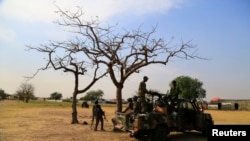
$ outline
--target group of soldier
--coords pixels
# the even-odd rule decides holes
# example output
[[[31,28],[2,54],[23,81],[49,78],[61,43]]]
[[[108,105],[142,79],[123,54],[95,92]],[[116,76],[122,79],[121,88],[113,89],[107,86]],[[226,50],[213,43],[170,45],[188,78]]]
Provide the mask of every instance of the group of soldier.
[[[125,124],[126,124],[125,129],[126,131],[129,127],[129,121],[132,115],[134,115],[138,113],[144,113],[148,111],[146,96],[146,94],[150,93],[147,88],[146,85],[147,80],[148,82],[148,77],[146,76],[144,76],[142,81],[140,82],[138,90],[138,95],[133,97],[134,98],[129,98],[127,99],[128,103],[127,107],[121,112],[124,113],[125,113]],[[94,120],[96,121],[94,129],[96,132],[99,122],[101,122],[101,131],[105,131],[103,126],[103,121],[105,117],[105,114],[101,107],[98,103],[98,99],[96,102],[95,100],[95,104],[93,107],[93,111],[92,109],[93,114],[92,119],[92,125]],[[168,95],[169,100],[170,98],[171,104],[173,104],[177,101],[178,97],[178,95],[180,92],[179,88],[177,87],[176,82],[174,79],[172,82],[172,86],[170,90],[170,95]]]
[[[143,81],[141,81],[139,86],[138,93],[138,102],[140,106],[140,112],[142,112],[143,113],[148,111],[146,96],[146,94],[151,94],[151,90],[150,92],[146,87],[146,82],[148,81],[148,77],[146,76],[144,76],[143,79]],[[176,83],[176,80],[173,80],[172,82],[172,86],[170,90],[170,94],[166,95],[165,94],[165,98],[167,98],[170,102],[171,106],[174,106],[176,102],[178,99],[180,92],[180,90]]]
[[[124,111],[122,112],[125,113],[125,120],[126,128],[124,129],[128,129],[129,127],[129,120],[131,117],[131,115],[135,115],[138,113],[144,113],[148,112],[150,108],[148,106],[148,101],[146,98],[146,94],[151,94],[151,91],[148,90],[146,86],[146,82],[148,81],[148,77],[146,76],[144,76],[142,81],[140,82],[138,90],[138,96],[134,96],[132,100],[132,98],[128,98],[128,105]],[[172,81],[172,86],[170,90],[170,94],[165,96],[167,97],[166,98],[170,100],[170,106],[174,107],[176,102],[178,99],[180,91],[180,89],[178,88],[175,80]]]

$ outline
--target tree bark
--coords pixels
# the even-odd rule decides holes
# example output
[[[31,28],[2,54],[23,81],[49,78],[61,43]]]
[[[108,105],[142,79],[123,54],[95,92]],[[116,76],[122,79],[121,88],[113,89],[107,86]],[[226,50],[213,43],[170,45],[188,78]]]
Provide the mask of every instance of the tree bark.
[[[122,110],[122,89],[123,87],[122,86],[118,86],[116,89],[116,94],[117,104],[116,102],[117,106],[117,112],[121,112]]]
[[[75,92],[73,93],[72,102],[72,120],[71,124],[78,124],[79,123],[77,117],[76,101],[77,93]]]

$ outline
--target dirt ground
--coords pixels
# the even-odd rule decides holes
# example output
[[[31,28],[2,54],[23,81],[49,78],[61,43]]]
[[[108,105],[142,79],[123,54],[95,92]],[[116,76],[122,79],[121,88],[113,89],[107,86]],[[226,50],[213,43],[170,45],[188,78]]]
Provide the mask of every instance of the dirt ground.
[[[15,101],[0,101],[0,141],[61,141],[100,141],[98,140],[107,141],[135,141],[135,139],[130,137],[127,132],[113,132],[113,126],[111,120],[114,116],[115,107],[104,107],[106,114],[107,120],[105,120],[105,131],[94,131],[90,129],[91,119],[91,108],[78,108],[78,116],[79,124],[71,124],[71,114],[72,112],[70,107],[63,108],[43,107],[23,107],[7,108],[11,105],[15,105]],[[169,136],[169,141],[194,141],[192,140],[201,141],[205,141],[208,139],[195,132],[190,133],[171,133]],[[214,118],[219,121],[217,122],[222,124],[224,120],[220,117],[219,112],[214,114],[219,117]],[[242,119],[239,121],[244,123],[249,122],[250,115],[248,111],[246,118],[249,119]],[[82,124],[85,120],[88,124],[86,125]],[[224,121],[233,123],[229,120],[228,120]]]
[[[105,119],[105,132],[101,131],[94,131],[90,129],[91,119],[91,109],[78,109],[78,120],[80,124],[71,124],[71,115],[72,111],[71,108],[53,108],[49,107],[23,108],[22,107],[18,108],[8,109],[8,111],[4,111],[5,109],[1,108],[0,125],[0,141],[54,141],[95,141],[99,140],[106,141],[111,140],[116,141],[125,140],[129,140],[133,141],[133,139],[129,137],[127,132],[121,132],[117,133],[112,131],[113,129],[112,124],[110,120],[113,114],[111,110],[105,109],[106,113],[107,121]],[[0,102],[1,107],[7,105],[12,103],[10,102],[5,102]],[[85,120],[88,124],[86,125],[82,124]]]

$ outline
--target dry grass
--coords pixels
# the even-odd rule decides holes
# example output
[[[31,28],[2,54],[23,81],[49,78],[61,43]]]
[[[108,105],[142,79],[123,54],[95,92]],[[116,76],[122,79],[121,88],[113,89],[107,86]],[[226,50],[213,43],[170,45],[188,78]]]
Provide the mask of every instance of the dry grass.
[[[215,124],[224,124],[228,125],[235,124],[245,124],[249,125],[250,123],[250,111],[241,111],[225,110],[208,110],[207,112],[211,113],[214,120]]]
[[[100,140],[105,141],[135,141],[135,139],[129,137],[128,133],[124,132],[113,132],[113,127],[110,119],[114,116],[115,106],[103,106],[104,111],[105,110],[108,121],[105,121],[105,132],[98,131],[94,131],[90,129],[91,117],[91,109],[85,109],[78,107],[78,119],[80,124],[71,124],[71,110],[70,105],[60,105],[32,103],[27,103],[12,101],[0,101],[0,140],[3,141],[68,141],[96,141]],[[250,124],[250,111],[222,111],[212,110],[207,112],[211,113],[215,121],[215,124]],[[193,132],[188,134],[178,133],[171,133],[169,137],[169,141],[189,141],[193,140],[200,141],[206,141],[206,138],[197,133]],[[88,122],[88,125],[84,125],[82,124],[84,121]]]

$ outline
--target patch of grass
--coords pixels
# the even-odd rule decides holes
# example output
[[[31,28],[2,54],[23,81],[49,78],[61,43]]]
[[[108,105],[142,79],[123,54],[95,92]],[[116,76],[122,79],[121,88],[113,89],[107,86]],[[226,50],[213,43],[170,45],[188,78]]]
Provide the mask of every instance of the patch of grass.
[[[39,101],[31,100],[27,103],[26,103],[22,101],[18,101],[12,104],[7,105],[14,108],[16,107],[23,108],[42,107],[63,107],[61,108],[67,107],[71,107],[72,104],[69,102],[57,102]]]
[[[58,102],[54,101],[56,102],[50,101],[43,101],[31,100],[27,103],[23,102],[24,101],[19,101],[13,100],[14,103],[11,103],[7,105],[10,107],[14,107],[12,108],[16,107],[23,108],[28,108],[37,107],[35,108],[42,107],[56,107],[54,108],[59,107],[64,108],[68,107],[67,108],[72,106],[72,102]],[[109,108],[108,107],[112,108],[116,107],[116,104],[99,104],[103,107]],[[77,103],[77,107],[80,108],[81,108],[81,103]],[[89,104],[90,108],[91,107],[95,104]],[[126,104],[123,104],[122,107],[126,107]]]

